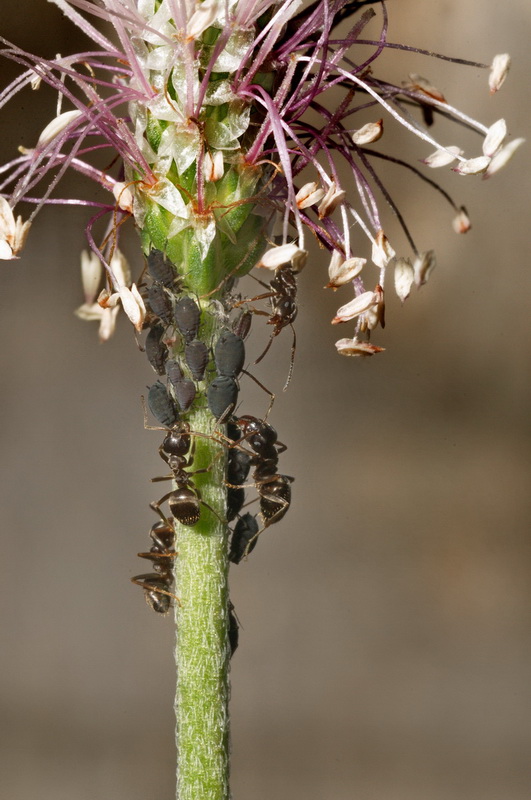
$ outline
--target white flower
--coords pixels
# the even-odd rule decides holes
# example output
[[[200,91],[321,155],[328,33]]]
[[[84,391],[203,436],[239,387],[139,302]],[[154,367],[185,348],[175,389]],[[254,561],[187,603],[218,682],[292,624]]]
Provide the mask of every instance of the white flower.
[[[494,57],[491,67],[491,70],[489,76],[489,86],[491,94],[497,92],[503,84],[506,78],[511,65],[511,59],[509,54],[499,54]]]
[[[17,257],[23,247],[28,234],[31,222],[22,222],[21,216],[18,216],[16,221],[11,207],[5,198],[0,195],[0,260],[11,260]]]

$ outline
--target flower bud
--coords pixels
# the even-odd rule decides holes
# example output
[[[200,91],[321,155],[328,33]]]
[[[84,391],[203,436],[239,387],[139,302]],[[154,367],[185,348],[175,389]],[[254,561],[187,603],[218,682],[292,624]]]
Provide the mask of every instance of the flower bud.
[[[96,253],[83,250],[81,254],[81,264],[82,282],[86,304],[90,305],[94,302],[101,279],[102,275],[102,264]]]
[[[387,266],[391,259],[395,257],[396,253],[390,244],[382,229],[377,234],[375,241],[372,246],[372,260],[375,265],[383,270]]]
[[[369,342],[361,341],[355,337],[351,339],[346,338],[338,340],[335,345],[339,354],[352,357],[368,357],[385,350],[385,348],[379,347]]]
[[[38,139],[37,147],[43,148],[57,136],[75,120],[82,116],[82,112],[76,109],[58,115],[43,129]]]
[[[321,201],[325,194],[325,191],[321,188],[319,188],[317,182],[309,182],[302,186],[300,190],[297,193],[295,198],[298,209],[304,209]]]
[[[351,135],[353,140],[356,145],[361,146],[375,142],[383,136],[383,118],[378,121],[373,123],[368,123],[361,128],[355,131]]]
[[[471,175],[480,174],[486,171],[491,161],[490,157],[486,156],[483,156],[461,161],[457,167],[454,167],[452,171],[462,175]]]
[[[413,267],[409,259],[400,257],[396,261],[394,275],[394,284],[396,293],[402,303],[408,298],[414,279],[414,272]]]
[[[451,145],[444,149],[439,149],[425,159],[420,160],[426,165],[431,168],[438,168],[446,166],[453,162],[458,155],[462,155],[464,151],[457,146]]]
[[[279,267],[289,264],[291,264],[295,272],[301,271],[307,258],[307,251],[300,249],[294,242],[274,247],[265,252],[257,266],[272,270],[276,270]]]
[[[435,251],[430,250],[419,254],[413,263],[414,279],[415,283],[418,288],[426,283],[436,265]]]
[[[213,157],[209,150],[205,154],[203,164],[204,175],[206,181],[213,182],[220,180],[224,174],[224,167],[223,152],[220,150],[215,150]]]
[[[494,57],[491,67],[491,70],[489,76],[489,86],[491,94],[493,94],[499,90],[503,84],[506,78],[511,65],[511,59],[509,54],[499,54]]]
[[[333,180],[331,184],[319,205],[318,210],[319,220],[329,216],[342,201],[346,195],[345,191],[338,188],[336,182]]]
[[[483,152],[485,156],[493,157],[500,149],[507,134],[507,127],[504,119],[500,119],[489,128],[483,144]]]
[[[25,243],[31,224],[29,221],[23,222],[20,215],[15,219],[12,208],[4,197],[0,195],[0,260],[11,260],[15,258],[22,249]]]
[[[452,224],[453,228],[456,233],[463,234],[467,232],[471,227],[471,223],[465,208],[461,207],[457,216],[453,219]]]
[[[112,191],[115,198],[120,209],[133,214],[133,193],[127,184],[123,182],[115,182],[112,187]]]
[[[335,290],[339,287],[353,280],[362,270],[367,260],[363,258],[356,257],[344,260],[339,251],[334,250],[328,269],[330,281],[324,288],[331,288]]]
[[[516,138],[500,149],[492,159],[486,171],[483,175],[483,179],[487,179],[489,178],[505,166],[512,157],[514,153],[526,140],[522,138]]]
[[[357,296],[348,303],[338,309],[336,315],[331,322],[333,324],[343,323],[351,320],[370,309],[377,304],[379,297],[375,292],[368,291]]]

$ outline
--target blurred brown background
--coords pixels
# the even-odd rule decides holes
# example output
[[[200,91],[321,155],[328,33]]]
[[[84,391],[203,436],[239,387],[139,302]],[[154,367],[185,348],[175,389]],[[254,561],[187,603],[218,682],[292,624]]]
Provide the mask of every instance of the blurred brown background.
[[[436,174],[471,214],[474,228],[463,238],[452,233],[447,205],[399,171],[390,171],[389,185],[422,248],[436,247],[439,265],[427,286],[404,305],[389,299],[388,327],[373,338],[387,352],[366,362],[337,357],[332,342],[351,331],[330,327],[329,318],[348,295],[323,293],[326,265],[318,252],[302,276],[297,358],[291,389],[278,398],[271,420],[289,446],[281,466],[296,478],[293,507],[284,521],[265,534],[252,558],[232,571],[232,596],[243,628],[232,671],[233,795],[238,800],[527,800],[530,795],[530,708],[529,289],[529,147],[491,181]],[[52,208],[37,217],[22,260],[0,266],[2,388],[0,394],[2,560],[1,599],[1,796],[10,800],[170,799],[174,792],[172,623],[151,613],[128,578],[143,569],[135,554],[146,546],[153,489],[148,478],[160,472],[157,434],[143,430],[139,396],[154,378],[123,319],[114,341],[100,347],[95,326],[75,319],[73,309],[82,302],[78,267],[86,213]],[[488,95],[485,73],[410,55],[387,57],[387,73],[399,81],[416,71],[432,79],[458,106],[488,124],[504,115],[514,136],[527,135],[530,10],[527,0],[488,0],[391,0],[389,39],[490,63],[493,53],[510,51],[515,61],[506,87],[494,98]],[[50,55],[84,49],[87,43],[45,1],[21,0],[4,8],[2,34],[28,49]],[[24,94],[1,113],[2,162],[22,143],[30,146],[53,112],[54,100],[44,92]],[[256,375],[280,393],[289,361],[290,332],[280,337]],[[388,125],[384,150],[419,158],[428,151]],[[244,412],[260,414],[266,401],[250,389]],[[2,61],[2,86],[15,73]],[[134,233],[127,250],[139,263]]]

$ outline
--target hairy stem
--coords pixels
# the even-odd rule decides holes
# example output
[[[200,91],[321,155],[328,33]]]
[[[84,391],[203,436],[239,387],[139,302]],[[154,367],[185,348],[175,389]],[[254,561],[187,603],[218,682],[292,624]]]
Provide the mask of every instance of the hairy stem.
[[[194,470],[207,470],[192,477],[202,501],[200,521],[193,527],[175,524],[176,534],[175,587],[180,603],[176,603],[177,642],[176,646],[177,686],[175,705],[178,756],[177,771],[177,800],[229,800],[229,718],[228,711],[230,650],[228,636],[228,574],[225,471],[227,453],[225,445],[211,439],[195,436],[192,443],[195,448]],[[201,407],[189,414],[191,430],[209,436],[219,427],[207,408]],[[202,337],[208,344],[215,333],[216,321],[203,311]],[[204,406],[206,401],[203,393],[195,405]]]

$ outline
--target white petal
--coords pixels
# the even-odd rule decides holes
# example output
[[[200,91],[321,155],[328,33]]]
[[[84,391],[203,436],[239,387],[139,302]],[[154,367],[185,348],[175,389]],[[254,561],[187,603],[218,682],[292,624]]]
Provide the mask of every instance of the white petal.
[[[359,295],[348,303],[338,309],[336,315],[332,321],[332,324],[336,324],[346,322],[367,311],[378,302],[378,295],[374,292],[369,291]]]
[[[500,119],[489,128],[483,144],[483,154],[492,158],[501,147],[506,136],[507,132],[507,127],[504,119]]]
[[[465,175],[471,175],[480,174],[486,171],[491,161],[490,157],[486,156],[483,156],[459,162],[459,165],[452,170],[458,174]]]
[[[106,310],[97,303],[93,303],[91,304],[85,303],[75,310],[75,315],[81,319],[87,321],[100,321]]]
[[[483,180],[489,178],[505,166],[512,157],[515,151],[525,142],[525,138],[518,138],[511,141],[496,154],[491,161],[486,171],[483,176]]]
[[[489,76],[489,86],[491,94],[492,94],[499,90],[503,84],[507,76],[511,63],[511,59],[509,54],[499,54],[494,57],[491,67],[491,70]]]
[[[11,247],[8,242],[4,239],[0,239],[0,260],[14,260],[15,256]]]
[[[15,220],[12,208],[4,197],[0,195],[0,237],[12,242],[15,234]]]
[[[374,142],[381,138],[383,134],[383,119],[378,120],[380,121],[368,123],[361,128],[355,131],[351,135],[353,140],[356,145],[360,146]]]
[[[65,112],[56,117],[42,130],[37,143],[37,147],[43,147],[49,143],[71,123],[82,115],[81,111],[76,109],[71,111]]]
[[[114,308],[110,308],[104,309],[104,312],[101,318],[99,330],[99,337],[101,342],[107,341],[114,333],[116,325],[116,320],[119,309],[119,305]]]
[[[454,161],[457,155],[463,155],[463,150],[457,146],[449,146],[448,148],[442,149],[436,151],[421,162],[432,168],[437,168],[446,166]]]
[[[357,357],[367,357],[386,350],[366,341],[361,341],[356,338],[351,339],[345,338],[339,340],[335,343],[338,353],[346,356]]]
[[[188,40],[198,38],[218,17],[222,7],[218,0],[204,0],[197,5],[196,11],[191,16],[188,22],[186,31]]]
[[[401,301],[404,302],[409,295],[414,279],[414,272],[413,267],[409,259],[405,258],[398,258],[395,265],[394,278],[395,291]]]

